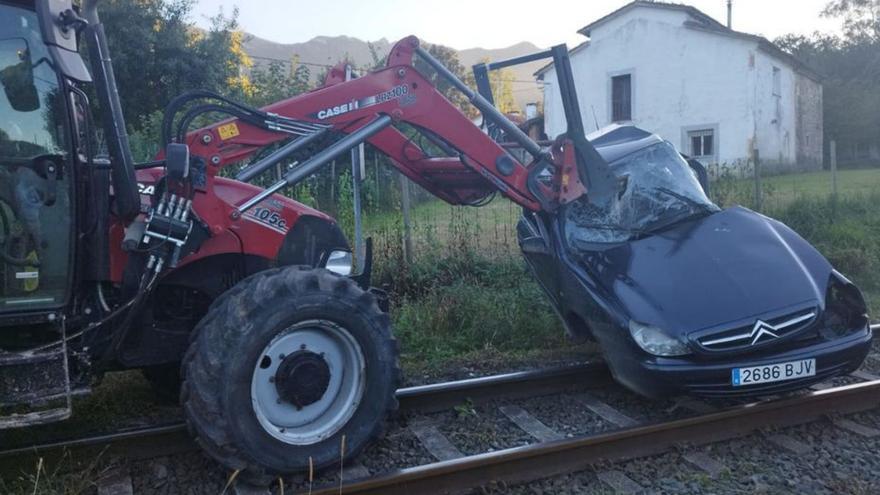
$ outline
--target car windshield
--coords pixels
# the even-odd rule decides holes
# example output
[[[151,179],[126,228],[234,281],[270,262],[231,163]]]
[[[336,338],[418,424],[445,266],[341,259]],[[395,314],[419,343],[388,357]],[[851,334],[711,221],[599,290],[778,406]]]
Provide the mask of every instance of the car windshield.
[[[609,166],[621,182],[621,191],[606,203],[599,205],[590,203],[585,195],[567,205],[563,213],[565,237],[568,247],[588,249],[597,244],[621,243],[661,231],[690,218],[707,215],[719,210],[706,196],[693,171],[687,163],[668,142],[662,142],[644,148],[612,162]]]

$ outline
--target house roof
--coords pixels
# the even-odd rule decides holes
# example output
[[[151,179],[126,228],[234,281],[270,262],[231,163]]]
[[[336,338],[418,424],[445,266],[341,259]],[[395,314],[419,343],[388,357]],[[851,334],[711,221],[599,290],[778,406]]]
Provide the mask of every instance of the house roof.
[[[689,5],[647,0],[634,0],[578,30],[580,34],[590,37],[592,30],[618,16],[638,7],[646,7],[680,11],[689,15],[690,19],[684,23],[685,27],[710,33],[752,41],[757,43],[759,49],[789,64],[797,71],[817,81],[822,81],[817,72],[790,54],[784,51],[764,37],[733,30],[694,7]],[[540,79],[545,72],[551,68],[553,64],[548,63],[533,74]],[[570,50],[571,55],[587,47],[588,41]]]
[[[724,25],[718,22],[698,9],[688,5],[664,2],[643,0],[635,0],[627,4],[589,24],[578,30],[579,33],[589,37],[592,29],[599,26],[628,11],[640,6],[656,8],[660,8],[685,12],[699,22],[709,25],[714,24],[714,27],[728,29]]]

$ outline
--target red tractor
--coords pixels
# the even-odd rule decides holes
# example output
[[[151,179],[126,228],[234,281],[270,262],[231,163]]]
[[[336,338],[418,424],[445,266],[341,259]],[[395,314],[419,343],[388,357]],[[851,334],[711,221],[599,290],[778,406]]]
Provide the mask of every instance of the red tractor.
[[[256,476],[289,473],[339,462],[341,450],[353,456],[380,433],[385,417],[396,408],[395,391],[399,381],[398,354],[389,319],[369,285],[369,258],[360,275],[352,275],[352,250],[332,218],[276,193],[305,178],[355,146],[367,142],[388,156],[407,177],[451,204],[475,204],[498,191],[530,211],[546,210],[581,194],[588,179],[598,187],[608,176],[578,174],[577,160],[594,160],[598,172],[604,163],[578,131],[548,153],[420,47],[414,36],[395,44],[383,68],[346,82],[343,66],[331,70],[321,88],[258,110],[205,91],[188,92],[169,103],[163,127],[164,152],[153,163],[133,164],[111,63],[95,0],[84,0],[78,10],[67,0],[0,3],[0,77],[5,95],[0,106],[0,403],[0,427],[11,428],[63,420],[71,415],[71,397],[87,393],[95,377],[112,370],[143,369],[150,379],[172,389],[180,383],[180,398],[189,426],[203,449],[224,465]],[[412,65],[417,55],[468,97],[490,123],[488,132],[476,126]],[[101,111],[109,160],[95,157],[90,104],[83,87],[93,84]],[[282,161],[299,160],[277,183],[264,190],[246,183]],[[239,163],[274,144],[275,151],[242,169],[234,180],[218,175],[224,167]],[[227,113],[230,119],[190,133],[190,123],[205,114]],[[499,143],[501,137],[531,154],[534,163],[524,165]],[[557,66],[568,66],[564,46],[538,56],[555,58]],[[411,136],[419,134],[443,155],[434,157]],[[88,45],[91,71],[77,53],[81,41]]]

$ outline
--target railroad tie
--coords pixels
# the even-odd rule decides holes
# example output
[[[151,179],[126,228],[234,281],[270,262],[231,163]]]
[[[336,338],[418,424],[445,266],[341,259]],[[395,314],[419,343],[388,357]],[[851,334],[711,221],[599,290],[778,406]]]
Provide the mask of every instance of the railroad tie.
[[[131,478],[128,472],[116,469],[110,472],[106,475],[99,479],[97,490],[98,495],[133,495],[133,488]]]
[[[837,418],[832,421],[836,426],[843,429],[864,437],[869,438],[877,437],[880,433],[880,430],[860,424],[848,419],[841,418]]]
[[[513,405],[506,405],[499,408],[501,412],[521,429],[533,437],[542,442],[556,440],[563,438],[563,436],[549,427],[520,407]]]
[[[343,467],[343,479],[346,481],[351,481],[358,480],[370,477],[371,474],[368,468],[361,464],[356,462],[351,464]]]
[[[778,434],[768,437],[768,441],[781,448],[795,454],[802,455],[810,452],[813,449],[808,445],[790,436],[783,434]]]
[[[644,488],[621,472],[615,470],[611,470],[597,473],[597,478],[603,483],[612,489],[614,493],[625,494],[639,494],[645,492]]]
[[[591,411],[602,419],[615,425],[621,428],[625,428],[637,426],[638,422],[604,402],[587,393],[584,393],[575,395],[576,400],[582,403]]]
[[[266,486],[260,486],[247,483],[236,479],[232,492],[233,495],[271,495],[271,489]]]
[[[463,457],[463,454],[450,441],[450,440],[439,431],[436,426],[426,423],[418,423],[410,425],[409,429],[430,454],[440,461],[456,459]]]
[[[681,407],[695,413],[702,414],[707,414],[717,412],[718,408],[710,404],[691,397],[683,397],[676,401],[675,407]]]
[[[851,375],[862,380],[867,381],[871,381],[880,380],[880,376],[863,370],[857,370],[853,372],[852,371]]]
[[[711,478],[716,478],[725,471],[727,470],[726,466],[722,463],[702,452],[697,452],[686,453],[683,457],[686,462],[710,475]]]

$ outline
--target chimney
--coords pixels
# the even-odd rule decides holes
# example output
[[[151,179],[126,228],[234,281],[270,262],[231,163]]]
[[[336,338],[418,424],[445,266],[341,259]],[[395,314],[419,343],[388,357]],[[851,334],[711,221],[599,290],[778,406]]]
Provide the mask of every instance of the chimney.
[[[732,29],[732,0],[727,0],[727,25],[728,29]]]

